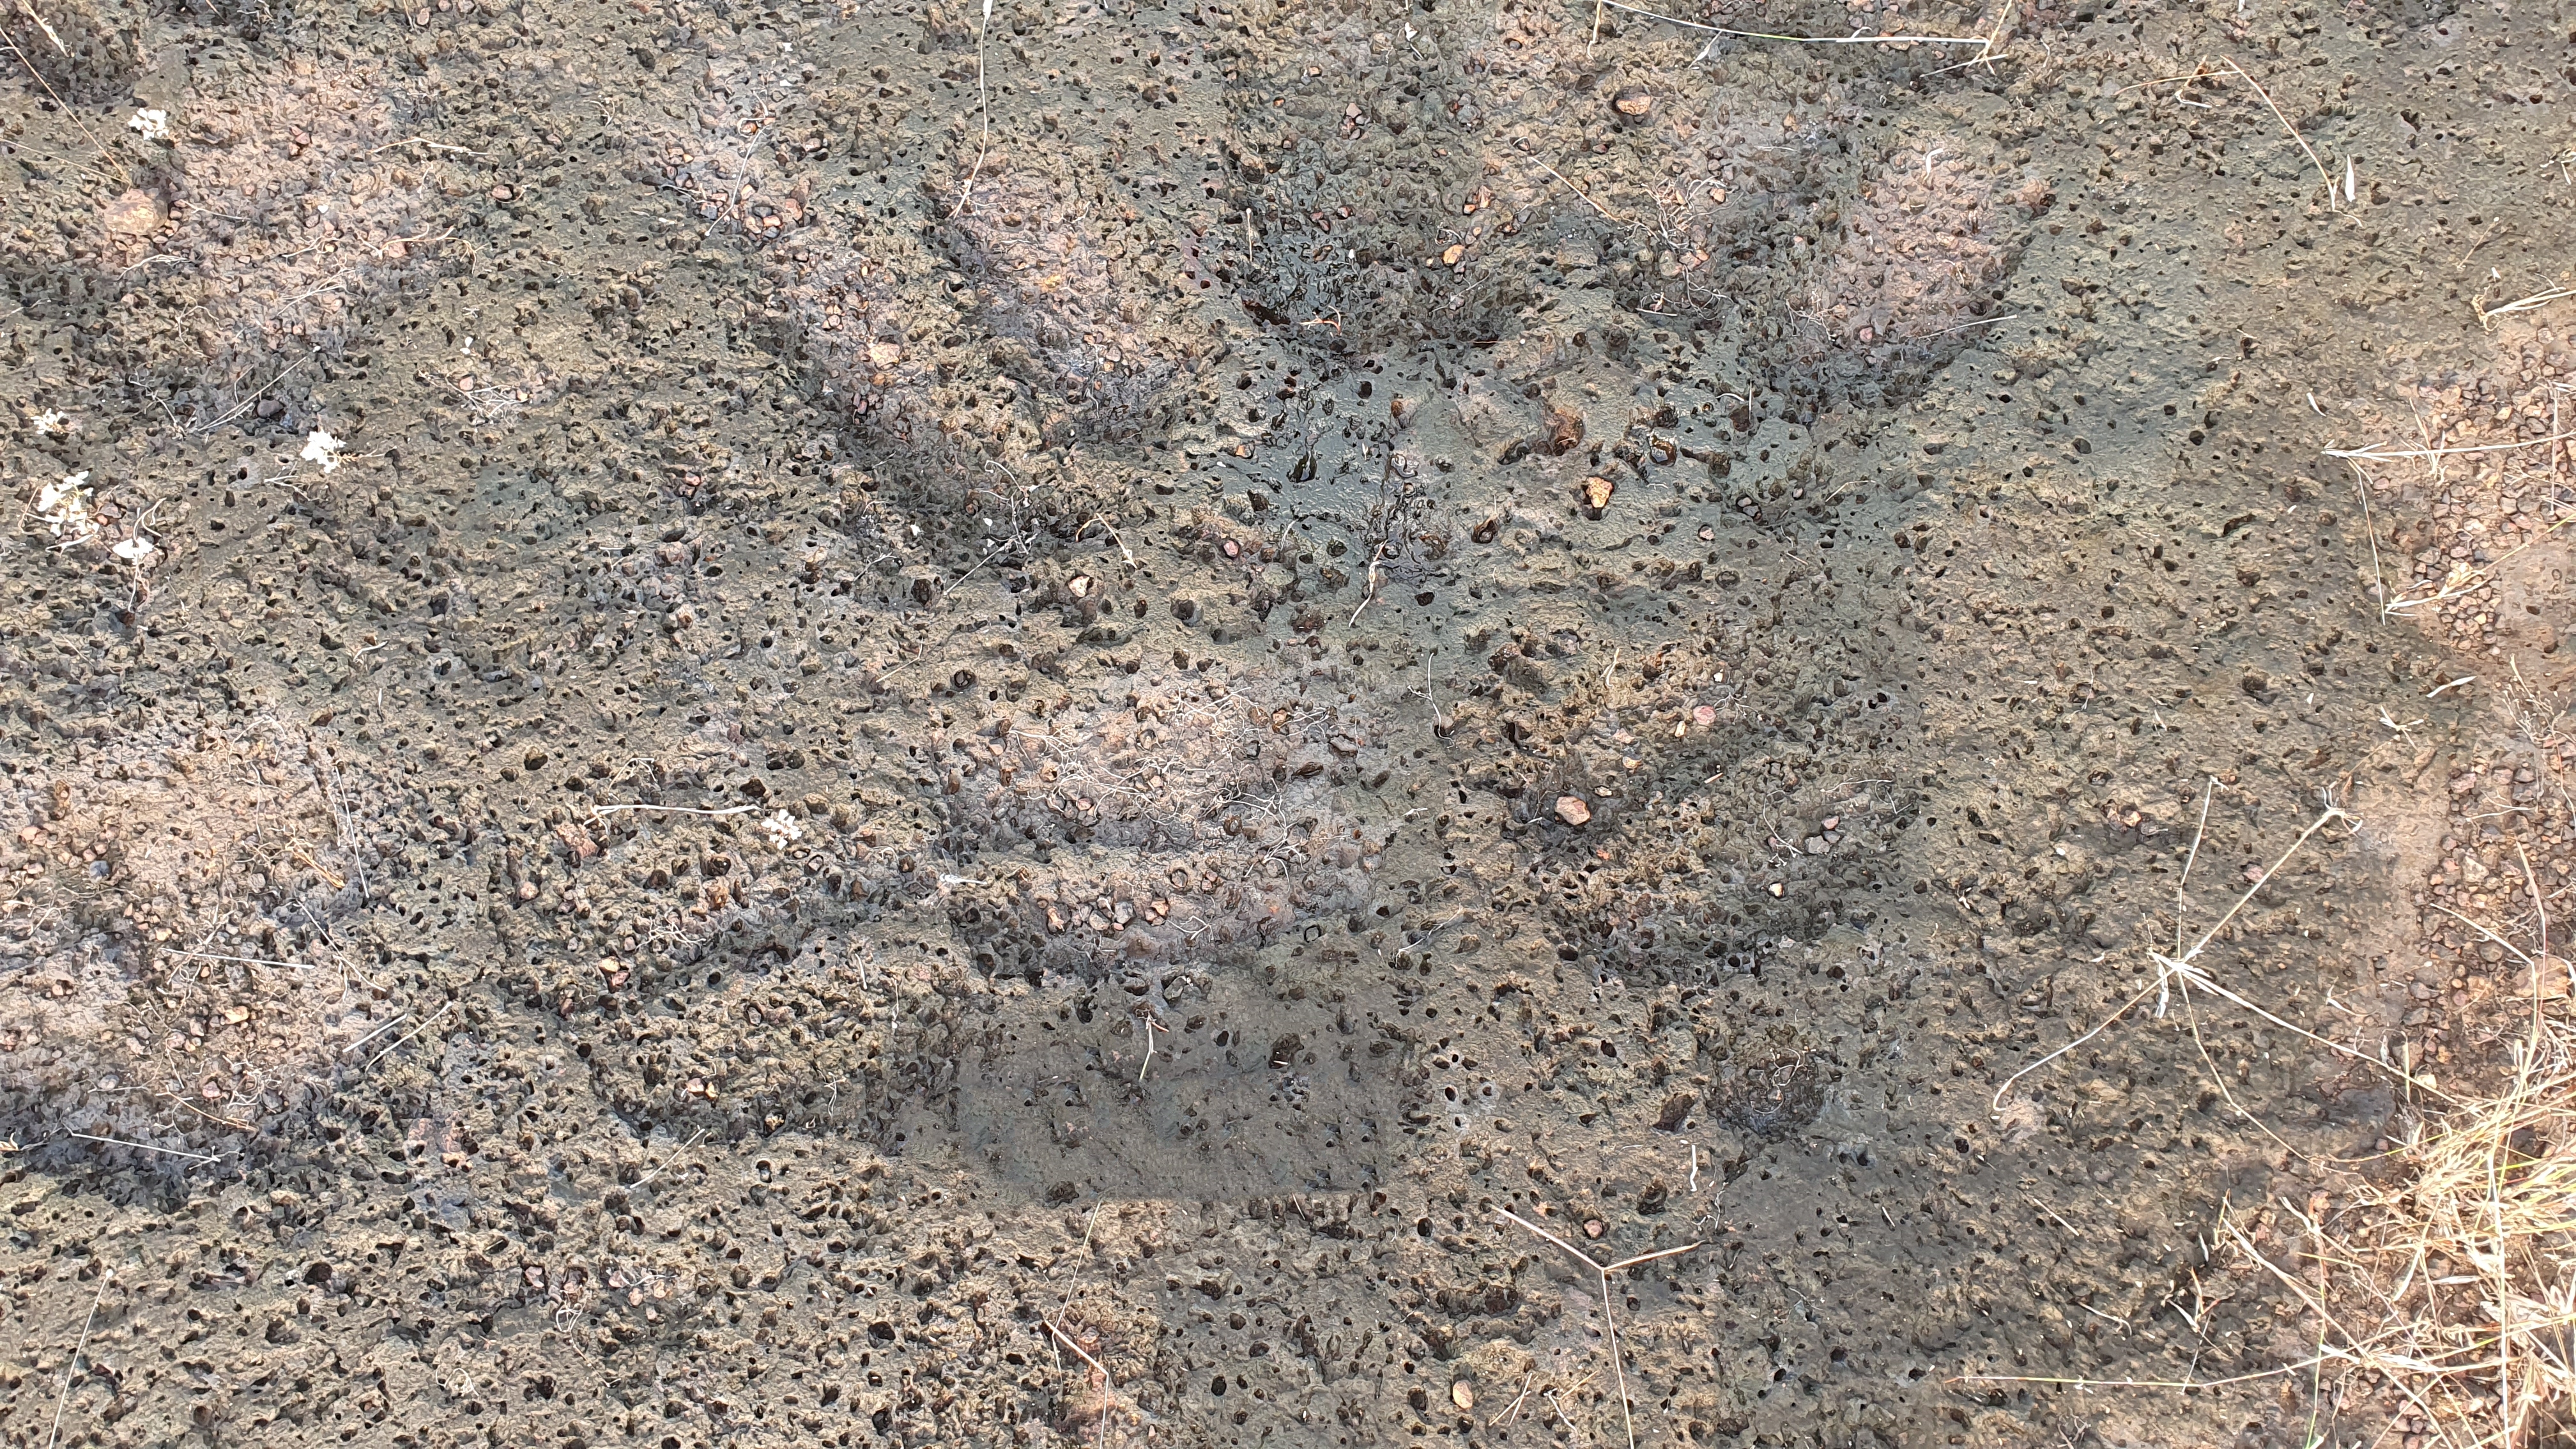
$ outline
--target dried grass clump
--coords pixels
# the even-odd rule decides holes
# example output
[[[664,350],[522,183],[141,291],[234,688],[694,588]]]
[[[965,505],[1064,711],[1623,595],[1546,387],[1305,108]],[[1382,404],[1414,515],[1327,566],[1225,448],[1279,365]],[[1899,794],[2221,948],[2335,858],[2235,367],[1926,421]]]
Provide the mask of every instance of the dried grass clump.
[[[2283,1203],[2308,1233],[2306,1261],[2285,1264],[2263,1256],[2253,1237],[2229,1223],[2236,1245],[2305,1302],[2320,1324],[2318,1359],[2384,1381],[2406,1404],[2398,1415],[2410,1445],[2430,1442],[2461,1449],[2560,1441],[2576,1414],[2576,1025],[2557,1013],[2567,1001],[2567,961],[2547,951],[2545,917],[2538,950],[2530,954],[2487,932],[2523,970],[2530,1013],[2503,1080],[2483,1089],[2446,1082],[2436,1098],[2419,1092],[2401,1142],[2347,1175],[2349,1199],[2337,1207],[2321,1192],[2306,1207]]]
[[[2316,1250],[2308,1272],[2261,1259],[2327,1326],[2322,1357],[2383,1379],[2401,1394],[2417,1420],[2408,1431],[2456,1449],[2539,1441],[2565,1431],[2576,1396],[2576,1034],[2564,1021],[2548,1020],[2517,1048],[2513,1074],[2490,1095],[2466,1095],[2413,1125],[2379,1168],[2355,1175],[2349,1204],[2306,1223]]]
[[[2016,264],[2029,236],[2031,222],[2052,200],[2044,180],[1986,177],[1961,158],[1944,156],[1937,140],[1890,156],[1886,171],[1861,185],[1805,273],[1793,303],[1792,359],[1816,370],[1828,396],[1874,406],[1893,383],[1928,374],[1973,341],[1980,322],[1995,309],[1994,289]]]

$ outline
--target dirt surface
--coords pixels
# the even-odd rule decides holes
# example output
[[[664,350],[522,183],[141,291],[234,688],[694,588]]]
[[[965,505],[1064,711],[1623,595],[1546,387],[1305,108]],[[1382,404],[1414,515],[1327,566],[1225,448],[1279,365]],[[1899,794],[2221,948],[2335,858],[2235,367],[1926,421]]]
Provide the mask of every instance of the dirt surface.
[[[2509,306],[2576,281],[2576,20],[2564,5],[1711,3],[1680,18],[1738,33],[1975,38],[1808,46],[1561,3],[1301,5],[154,4],[43,0],[4,23],[9,536],[0,542],[1,1443],[1625,1445],[1697,1444],[2309,1445],[2428,1430],[2369,1383],[2300,1371],[2317,1328],[2240,1245],[2290,1264],[2330,1177],[2409,1120],[2383,1061],[2463,1079],[2491,1067],[2517,939],[2572,868],[2565,697],[2576,297]]]

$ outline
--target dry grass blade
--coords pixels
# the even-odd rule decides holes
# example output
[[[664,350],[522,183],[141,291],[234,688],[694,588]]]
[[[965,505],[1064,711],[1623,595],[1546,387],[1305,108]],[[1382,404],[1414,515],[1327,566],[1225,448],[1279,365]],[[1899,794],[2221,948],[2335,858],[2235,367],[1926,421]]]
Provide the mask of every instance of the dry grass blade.
[[[2554,431],[2546,436],[2513,442],[2440,448],[2390,449],[2373,444],[2359,449],[2325,451],[2324,456],[2350,460],[2377,461],[2395,461],[2413,459],[2433,460],[2446,457],[2514,451],[2530,447],[2550,445],[2576,438],[2576,432]]]
[[[2341,210],[2334,202],[2336,179],[2316,152],[2309,144],[2266,89],[2232,58],[2222,57],[2223,63],[2259,96],[2294,142],[2317,169],[2328,187],[2328,205],[2330,210]]]
[[[2336,203],[2338,182],[2319,155],[2307,141],[2266,89],[2232,58],[2220,57],[2225,69],[2252,89],[2325,181],[2329,210],[2343,210]],[[2120,93],[2170,84],[2186,85],[2218,79],[2218,75],[2202,60],[2191,72],[2160,77],[2122,88]],[[2349,164],[2345,185],[2350,183]]]
[[[1745,31],[1686,20],[1615,0],[1600,0],[1606,7],[1665,24],[1716,36],[1784,43],[1836,45],[1850,44],[1917,45],[1976,45],[1991,51],[1995,43],[1993,37],[1896,34],[1860,34],[1826,37]]]
[[[213,1162],[219,1160],[218,1156],[150,1145],[112,1137],[74,1131],[66,1134],[72,1138],[190,1160],[198,1162]]]
[[[2576,1026],[2546,1011],[2547,900],[2526,855],[2520,863],[2533,906],[2534,949],[2525,950],[2476,920],[2451,913],[2530,968],[2530,1019],[2504,1082],[2482,1094],[2453,1085],[2447,1112],[2413,1123],[2377,1172],[2350,1174],[2348,1204],[2337,1214],[2289,1214],[2304,1227],[2318,1271],[2313,1285],[2261,1256],[2248,1236],[2236,1233],[2237,1248],[2295,1290],[2329,1332],[2328,1355],[2390,1381],[2415,1405],[2427,1431],[2455,1449],[2502,1449],[2543,1438],[2576,1407]],[[2348,1321],[2364,1305],[2380,1320],[2365,1334]]]
[[[2358,492],[2365,517],[2365,533],[2368,540],[2373,575],[2374,597],[2381,606],[2381,618],[2386,617],[2390,596],[2379,551],[2375,515],[2370,499],[2371,479],[2357,462],[2347,459],[2347,463],[2354,473]]]
[[[115,1270],[108,1270],[103,1275],[73,1352],[68,1360],[51,1428],[46,1441],[46,1449],[53,1449],[60,1436],[63,1415],[71,1388],[78,1370],[78,1363],[95,1322],[95,1317],[107,1287],[114,1282]]]
[[[375,1064],[416,1038],[446,1016],[455,1004],[451,999],[429,1018],[368,1060],[364,1068],[372,1068]]]
[[[1631,225],[1628,219],[1611,212],[1545,161],[1532,156],[1531,161],[1606,219],[1621,226]],[[1370,568],[1373,581],[1378,560],[1373,560]]]
[[[0,38],[0,48],[5,48],[54,103],[60,113],[66,116],[114,171],[119,184],[130,187],[135,183],[132,174],[80,117],[80,113],[64,101],[33,63],[15,43]],[[17,0],[17,9],[37,25],[57,51],[68,57],[71,53],[53,27],[24,0]]]
[[[1074,1338],[1053,1321],[1042,1316],[1040,1321],[1064,1346],[1072,1350],[1096,1375],[1103,1398],[1098,1410],[1095,1443],[1104,1443],[1110,1413],[1117,1403],[1115,1386],[1106,1368]]]
[[[2536,309],[2552,301],[2576,296],[2576,287],[2556,287],[2492,308],[2485,307],[2482,302],[2474,304],[2482,325],[2492,331],[2494,318],[2514,313]]]
[[[1614,1372],[1629,1449],[1637,1449],[1632,1407],[1624,1378],[1624,1365],[1609,1283],[1610,1274],[1658,1260],[1691,1252],[1702,1244],[1696,1241],[1682,1246],[1642,1254],[1605,1265],[1560,1236],[1506,1209],[1496,1208],[1498,1216],[1518,1224],[1564,1250],[1596,1273],[1604,1314],[1605,1333],[1611,1349]]]

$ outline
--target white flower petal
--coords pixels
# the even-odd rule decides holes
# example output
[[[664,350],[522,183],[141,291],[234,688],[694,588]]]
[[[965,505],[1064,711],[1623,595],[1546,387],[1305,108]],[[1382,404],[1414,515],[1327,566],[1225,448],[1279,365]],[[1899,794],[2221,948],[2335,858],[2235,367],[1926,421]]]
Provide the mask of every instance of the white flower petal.
[[[331,435],[327,430],[317,427],[309,435],[300,456],[303,460],[317,464],[326,476],[335,470],[340,463],[339,455],[346,447],[345,442]]]

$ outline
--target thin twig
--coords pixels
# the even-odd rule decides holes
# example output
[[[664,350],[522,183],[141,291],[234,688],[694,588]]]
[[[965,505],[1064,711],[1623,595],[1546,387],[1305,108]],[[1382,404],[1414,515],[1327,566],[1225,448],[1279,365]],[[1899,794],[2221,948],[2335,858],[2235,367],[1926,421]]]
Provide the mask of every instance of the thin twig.
[[[415,1028],[378,1053],[365,1064],[365,1068],[370,1068],[385,1057],[418,1036],[446,1015],[455,1003],[451,1000],[430,1017],[424,1020]]]
[[[1992,48],[1992,42],[1988,37],[1968,36],[1900,35],[1854,35],[1839,37],[1817,37],[1745,31],[1684,20],[1616,0],[1599,0],[1608,7],[1662,23],[1699,32],[1736,38],[1803,44],[1969,44]]]
[[[633,810],[688,814],[710,817],[723,817],[755,812],[759,807],[750,805],[717,809],[658,805],[639,803],[619,803],[593,806],[591,814],[595,817],[602,817],[613,812]]]
[[[2281,1377],[2311,1367],[2311,1361],[2305,1361],[2216,1380],[2102,1379],[2038,1376],[1961,1375],[1949,1381],[1956,1383],[2032,1384],[2080,1388],[2144,1388],[2195,1391]]]
[[[2317,153],[2306,141],[2265,88],[2248,73],[2231,57],[2221,56],[2222,62],[2251,88],[2264,102],[2301,150],[2315,166],[2328,187],[2329,210],[2340,211],[2334,200],[2335,179]]]
[[[2022,314],[2004,314],[2000,316],[1969,321],[1928,334],[1928,339],[1946,336],[1978,327],[1994,325],[2019,319]]]
[[[312,963],[246,957],[163,947],[160,954],[204,961],[289,969],[300,971],[312,971],[320,968]]]
[[[342,1049],[342,1055],[352,1054],[361,1047],[410,1018],[411,1012],[405,1011],[390,1019]]]
[[[320,348],[314,352],[281,370],[249,395],[237,407],[210,423],[191,426],[190,431],[202,435],[209,434],[221,428],[253,407],[268,390],[319,356]]]
[[[66,1369],[51,1429],[46,1442],[46,1449],[52,1449],[58,1440],[64,1413],[80,1357],[85,1347],[106,1288],[114,1281],[115,1270],[109,1268],[104,1273]]]
[[[1102,1398],[1097,1417],[1095,1443],[1104,1443],[1110,1408],[1116,1403],[1114,1383],[1105,1367],[1057,1324],[1042,1315],[1040,1320],[1065,1346],[1069,1348],[1099,1376]]]
[[[2352,450],[2326,450],[2323,456],[2370,461],[2393,461],[2411,459],[2437,459],[2445,457],[2510,451],[2562,442],[2576,437],[2576,432],[2556,431],[2547,436],[2523,441],[2494,444],[2408,450],[2390,450],[2375,444]]]
[[[205,1162],[213,1162],[219,1160],[218,1156],[161,1147],[109,1137],[74,1131],[67,1134],[72,1137],[99,1143],[118,1146]]]
[[[981,130],[978,153],[962,186],[957,205],[951,217],[962,213],[971,200],[973,188],[989,151],[989,97],[986,81],[986,40],[993,8],[993,0],[982,0],[982,18],[977,31],[977,75]]]
[[[2216,777],[2212,776],[2206,782],[2195,836],[2177,885],[2176,899],[2177,917],[2175,928],[2175,951],[2180,954],[2184,929],[2185,891],[2189,875],[2196,860],[2197,852],[2204,840],[2209,810],[2217,783]]]
[[[383,144],[365,153],[367,158],[399,146],[414,144],[426,146],[433,150],[450,152],[480,158],[488,158],[491,153],[472,150],[465,147],[432,141],[423,136],[413,136]]]
[[[1650,1262],[1690,1252],[1702,1245],[1699,1241],[1680,1246],[1639,1255],[1604,1265],[1567,1240],[1507,1209],[1497,1208],[1499,1216],[1516,1223],[1563,1249],[1595,1271],[1601,1294],[1606,1335],[1612,1351],[1614,1371],[1629,1449],[1636,1449],[1633,1415],[1624,1377],[1624,1367],[1609,1282],[1609,1274]]]
[[[1535,164],[1589,205],[1604,218],[1623,227],[1631,224],[1627,219],[1609,211],[1545,161],[1534,156],[1529,158]]]
[[[1101,525],[1118,548],[1126,565],[1132,568],[1136,566],[1136,559],[1123,541],[1115,527],[1104,514],[1086,521],[1077,531],[1077,541],[1082,531],[1095,523]]]

